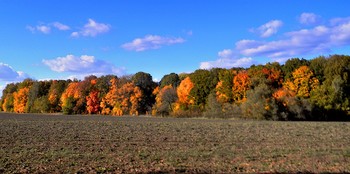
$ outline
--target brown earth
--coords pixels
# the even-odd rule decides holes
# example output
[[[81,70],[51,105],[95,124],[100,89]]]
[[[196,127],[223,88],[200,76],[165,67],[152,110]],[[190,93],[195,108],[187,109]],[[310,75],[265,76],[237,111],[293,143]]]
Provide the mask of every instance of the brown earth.
[[[0,173],[350,173],[350,123],[338,122],[281,122],[192,119],[140,117],[81,116],[16,114],[0,113]]]

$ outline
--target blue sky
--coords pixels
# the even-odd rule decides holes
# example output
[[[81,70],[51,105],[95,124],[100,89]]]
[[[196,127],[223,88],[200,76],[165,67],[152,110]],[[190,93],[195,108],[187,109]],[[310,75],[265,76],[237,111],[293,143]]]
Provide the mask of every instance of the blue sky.
[[[131,0],[125,1],[113,0],[52,0],[48,1],[40,0],[0,0],[0,89],[2,90],[6,84],[22,80],[28,77],[38,80],[54,79],[80,78],[92,74],[99,76],[106,74],[115,74],[119,76],[143,71],[151,74],[155,80],[160,80],[165,74],[174,73],[191,72],[200,68],[208,69],[214,67],[220,67],[229,68],[233,66],[248,67],[253,64],[262,64],[275,61],[282,63],[288,58],[297,57],[309,59],[320,55],[339,54],[349,54],[350,34],[350,13],[348,9],[350,1],[344,0],[280,0],[222,0],[218,1],[206,0],[197,1],[173,0]]]

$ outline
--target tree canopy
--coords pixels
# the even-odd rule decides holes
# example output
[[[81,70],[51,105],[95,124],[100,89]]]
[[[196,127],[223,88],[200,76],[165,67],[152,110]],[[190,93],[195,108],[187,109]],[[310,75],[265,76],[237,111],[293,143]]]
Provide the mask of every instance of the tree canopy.
[[[350,120],[350,56],[342,55],[332,55],[328,57],[321,56],[310,60],[296,58],[288,59],[284,65],[275,62],[262,65],[254,65],[249,68],[234,68],[229,69],[215,68],[208,70],[200,69],[188,74],[181,74],[171,73],[163,76],[159,83],[154,82],[150,73],[140,72],[133,75],[118,77],[114,75],[109,75],[98,77],[92,75],[80,80],[61,80],[39,81],[31,79],[26,79],[22,82],[7,84],[0,99],[0,110],[6,112],[29,113],[51,113],[60,112],[67,114],[135,115],[144,114],[180,116],[204,116],[211,117],[251,119],[286,120]]]

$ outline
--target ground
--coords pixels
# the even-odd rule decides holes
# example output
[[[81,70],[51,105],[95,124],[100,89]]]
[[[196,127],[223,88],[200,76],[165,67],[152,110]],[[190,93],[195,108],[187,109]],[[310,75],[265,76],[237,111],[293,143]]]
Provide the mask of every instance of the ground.
[[[325,172],[334,173],[350,173],[350,122],[285,122],[220,120],[167,118],[139,117],[83,116],[16,114],[0,113],[0,173],[321,173]]]

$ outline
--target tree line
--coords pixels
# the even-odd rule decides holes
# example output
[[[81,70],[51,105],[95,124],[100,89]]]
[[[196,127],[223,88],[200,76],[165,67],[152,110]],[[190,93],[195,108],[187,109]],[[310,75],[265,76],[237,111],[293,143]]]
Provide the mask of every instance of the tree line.
[[[134,115],[145,114],[162,116],[189,117],[210,117],[270,120],[349,120],[350,114],[350,56],[344,55],[332,55],[327,57],[321,56],[310,60],[295,58],[288,59],[283,66],[276,62],[263,65],[253,65],[248,68],[233,68],[229,69],[215,68],[208,70],[200,69],[188,74],[179,74],[173,73],[165,75],[160,82],[154,82],[150,73],[140,72],[133,75],[119,77],[112,75],[98,77],[91,75],[82,80],[61,80],[39,81],[27,79],[19,83],[11,83],[6,86],[0,101],[0,110],[7,112],[26,113],[54,113],[61,112],[65,114],[90,114],[113,115],[119,116],[124,115]]]

